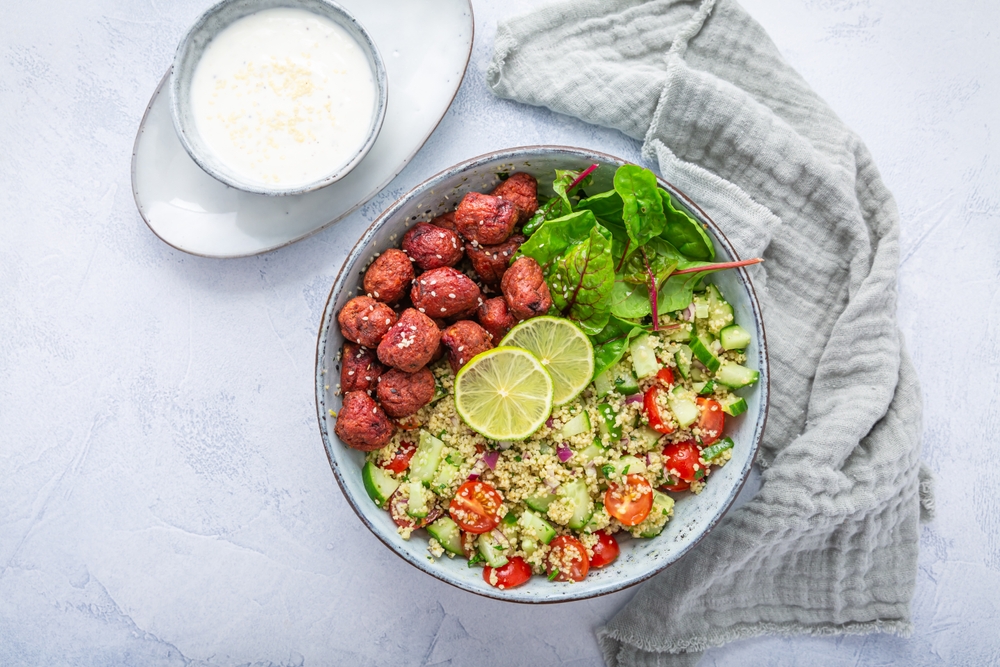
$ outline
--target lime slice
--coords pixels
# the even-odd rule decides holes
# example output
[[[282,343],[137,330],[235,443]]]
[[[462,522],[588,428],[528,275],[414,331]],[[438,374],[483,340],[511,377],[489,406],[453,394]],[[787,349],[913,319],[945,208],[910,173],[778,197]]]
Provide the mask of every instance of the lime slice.
[[[536,357],[524,349],[500,346],[475,356],[459,372],[455,379],[454,392],[456,409],[463,420],[473,429],[487,438],[495,440],[522,440],[533,434],[551,416],[553,381],[548,372]]]
[[[580,328],[567,319],[548,316],[542,316],[529,319],[517,325],[503,338],[500,345],[520,347],[533,353],[549,371],[554,382],[553,403],[557,406],[567,403],[580,394],[591,381],[594,370],[594,352],[591,342]]]

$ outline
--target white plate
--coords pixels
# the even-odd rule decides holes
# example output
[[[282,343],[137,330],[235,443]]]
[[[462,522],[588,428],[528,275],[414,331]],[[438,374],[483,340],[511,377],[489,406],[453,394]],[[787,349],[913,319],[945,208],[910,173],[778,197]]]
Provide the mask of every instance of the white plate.
[[[384,58],[389,83],[388,106],[380,136],[365,159],[349,175],[323,189],[297,196],[273,197],[248,193],[227,186],[203,172],[187,154],[176,135],[170,113],[169,70],[152,97],[137,134],[132,159],[132,190],[139,212],[153,233],[166,243],[182,251],[206,257],[231,258],[258,254],[292,243],[347,216],[386,186],[404,167],[436,128],[457,93],[470,57],[475,30],[470,0],[337,0],[367,28]]]

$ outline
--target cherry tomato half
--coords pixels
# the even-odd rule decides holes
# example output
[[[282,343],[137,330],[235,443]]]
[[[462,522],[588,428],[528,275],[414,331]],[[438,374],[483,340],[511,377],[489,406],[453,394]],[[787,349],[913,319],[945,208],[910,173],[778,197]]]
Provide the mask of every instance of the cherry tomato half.
[[[605,493],[604,504],[609,514],[620,521],[623,525],[634,526],[645,520],[651,510],[653,501],[652,486],[643,476],[636,474],[629,474],[623,483],[612,482]]]
[[[701,431],[701,442],[702,446],[708,446],[714,443],[721,437],[724,427],[724,414],[719,403],[713,399],[698,398],[697,403],[701,411],[701,415],[698,425]]]
[[[667,367],[663,367],[658,371],[657,375],[657,379],[667,386],[675,385],[674,375],[671,368]]]
[[[387,463],[383,465],[383,468],[398,474],[402,473],[407,469],[412,458],[416,450],[416,446],[412,443],[408,442],[402,442],[399,448],[395,453],[392,459]]]
[[[463,483],[458,489],[455,496],[450,504],[449,513],[452,519],[456,521],[460,528],[470,533],[479,534],[487,532],[493,529],[499,524],[500,520],[498,513],[503,501],[502,495],[489,483],[476,480]]]
[[[488,565],[484,567],[483,575],[484,581],[500,589],[514,588],[527,582],[532,577],[532,571],[530,566],[522,557],[511,557],[507,564],[498,568],[494,568]],[[491,581],[494,571],[496,575],[496,584]]]
[[[428,513],[425,517],[419,518],[410,517],[406,512],[408,501],[400,495],[398,489],[390,498],[388,503],[390,516],[397,525],[404,528],[422,528],[439,518],[443,513],[440,507],[436,504],[430,508]]]
[[[620,549],[616,539],[613,535],[605,531],[600,531],[596,533],[598,541],[592,548],[593,555],[590,560],[589,565],[593,568],[599,568],[607,566],[616,560],[620,553]]]
[[[700,453],[693,439],[680,443],[673,443],[666,446],[663,451],[664,462],[663,466],[668,475],[675,475],[684,482],[689,483],[705,476],[699,462]]]
[[[659,384],[654,384],[646,390],[643,401],[644,407],[650,428],[659,433],[668,434],[673,432],[674,428],[661,414],[660,408],[657,403],[657,398],[660,393],[664,391],[663,387]]]
[[[586,576],[589,570],[589,562],[584,545],[578,539],[565,535],[561,535],[552,540],[549,544],[550,550],[546,558],[546,565],[550,580],[563,581],[582,581]]]
[[[690,489],[690,483],[684,481],[672,476],[668,476],[667,483],[661,486],[662,491],[677,492],[685,491]],[[671,484],[670,481],[675,481],[675,484]]]

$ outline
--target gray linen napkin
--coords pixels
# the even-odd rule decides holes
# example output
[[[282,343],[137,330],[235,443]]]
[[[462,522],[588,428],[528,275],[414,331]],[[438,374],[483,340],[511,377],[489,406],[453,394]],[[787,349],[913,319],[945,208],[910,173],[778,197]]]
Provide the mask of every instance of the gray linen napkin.
[[[897,209],[863,143],[782,59],[763,29],[733,0],[704,1],[572,0],[500,24],[486,81],[496,94],[614,128],[643,141],[643,156],[657,164],[663,176],[701,204],[731,239],[741,257],[764,256],[767,263],[750,271],[763,305],[771,363],[771,407],[761,453],[762,488],[748,504],[732,512],[693,552],[650,582],[598,634],[608,665],[694,665],[707,647],[761,634],[910,633],[909,608],[915,585],[919,519],[929,520],[933,507],[930,473],[920,464],[921,402],[915,372],[903,348],[895,317],[899,227]]]

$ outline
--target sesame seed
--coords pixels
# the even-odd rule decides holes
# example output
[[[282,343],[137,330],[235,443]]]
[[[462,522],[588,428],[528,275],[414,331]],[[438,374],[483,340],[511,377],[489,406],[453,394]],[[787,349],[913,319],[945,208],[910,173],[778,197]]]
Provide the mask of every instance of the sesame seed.
[[[425,311],[425,309],[421,307],[422,308],[418,308],[418,311],[422,313],[426,312]]]
[[[441,310],[441,312],[447,312],[447,308],[443,307],[439,310]]]
[[[456,295],[453,293],[449,293],[448,297],[453,299],[456,298]]]

